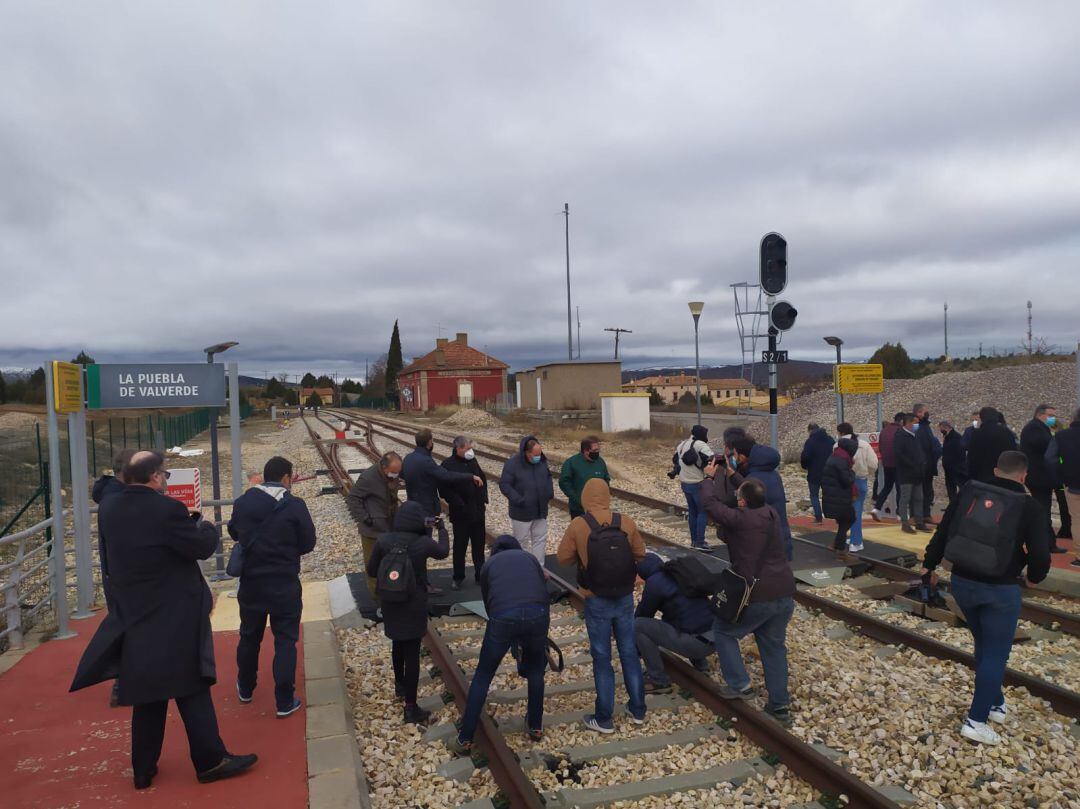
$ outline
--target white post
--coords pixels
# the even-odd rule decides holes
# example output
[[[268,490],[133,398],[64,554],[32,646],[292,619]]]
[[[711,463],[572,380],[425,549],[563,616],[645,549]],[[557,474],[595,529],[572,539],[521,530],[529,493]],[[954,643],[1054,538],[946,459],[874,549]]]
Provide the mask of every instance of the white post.
[[[73,638],[77,633],[70,630],[68,620],[68,610],[66,588],[66,566],[64,546],[64,532],[65,524],[63,513],[58,419],[55,408],[55,398],[52,363],[48,362],[45,369],[47,423],[48,433],[51,499],[52,531],[51,568],[53,605],[57,623],[57,639]]]
[[[80,408],[79,412],[68,414],[72,491],[72,509],[75,538],[74,544],[77,591],[76,610],[71,617],[79,619],[91,617],[95,593],[92,569],[92,553],[90,536],[89,487],[86,446],[86,409]],[[83,376],[79,373],[80,399],[83,395]]]
[[[244,480],[242,458],[242,445],[240,419],[238,362],[228,363],[229,381],[230,411],[230,429],[232,481],[232,496],[234,500],[242,495]]]

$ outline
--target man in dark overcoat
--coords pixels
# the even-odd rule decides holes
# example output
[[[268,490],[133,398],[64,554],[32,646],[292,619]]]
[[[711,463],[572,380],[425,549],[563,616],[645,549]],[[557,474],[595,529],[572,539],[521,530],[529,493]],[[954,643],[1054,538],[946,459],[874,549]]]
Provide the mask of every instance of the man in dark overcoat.
[[[187,733],[191,757],[199,781],[205,783],[232,776],[253,766],[256,755],[230,755],[221,739],[209,688],[217,681],[209,616],[214,602],[197,561],[212,556],[219,540],[214,526],[165,494],[168,475],[161,453],[143,451],[135,454],[124,473],[127,487],[104,501],[99,512],[99,526],[108,535],[107,558],[113,605],[83,654],[72,684],[71,691],[119,677],[119,704],[132,706],[132,766],[137,790],[151,786],[163,743],[168,701],[175,700]]]

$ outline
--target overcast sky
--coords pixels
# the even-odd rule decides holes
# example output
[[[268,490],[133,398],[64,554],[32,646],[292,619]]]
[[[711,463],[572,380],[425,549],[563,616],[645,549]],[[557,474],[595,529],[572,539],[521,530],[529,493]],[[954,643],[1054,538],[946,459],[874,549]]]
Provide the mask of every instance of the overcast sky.
[[[951,353],[1015,349],[1025,336],[1027,299],[1034,301],[1035,333],[1064,348],[1076,344],[1080,293],[1080,4],[988,2],[677,3],[589,2],[86,3],[0,0],[0,366],[29,366],[87,349],[100,361],[199,360],[201,347],[230,338],[242,343],[229,354],[246,372],[355,371],[386,350],[393,321],[399,318],[406,359],[430,351],[437,333],[469,332],[471,342],[517,367],[567,357],[563,202],[569,202],[573,302],[580,305],[582,356],[609,359],[613,343],[604,326],[633,329],[620,343],[627,366],[693,361],[693,328],[686,301],[703,299],[701,362],[716,365],[739,357],[730,283],[756,280],[758,240],[772,229],[789,239],[789,299],[801,313],[782,343],[797,358],[830,360],[822,335],[839,334],[851,359],[863,359],[882,342],[902,340],[916,356],[942,354],[942,303],[949,300]]]

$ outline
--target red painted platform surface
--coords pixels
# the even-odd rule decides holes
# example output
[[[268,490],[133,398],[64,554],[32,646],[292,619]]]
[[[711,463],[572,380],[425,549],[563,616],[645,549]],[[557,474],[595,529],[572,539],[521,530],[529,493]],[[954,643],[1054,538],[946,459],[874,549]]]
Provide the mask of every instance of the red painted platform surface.
[[[276,719],[270,667],[274,643],[268,629],[261,648],[259,684],[252,703],[241,706],[235,693],[237,632],[222,632],[213,634],[219,682],[212,690],[222,738],[231,753],[258,753],[259,761],[248,773],[209,785],[198,784],[188,753],[186,736],[174,703],[170,703],[164,746],[153,788],[137,792],[132,787],[130,760],[130,708],[109,708],[110,682],[70,694],[68,688],[79,657],[103,615],[71,623],[79,635],[69,640],[47,642],[32,651],[0,678],[0,806],[27,809],[87,809],[136,806],[163,809],[213,806],[217,809],[264,807],[306,808],[308,800],[304,709],[283,720]],[[297,693],[303,698],[302,647],[298,652]]]

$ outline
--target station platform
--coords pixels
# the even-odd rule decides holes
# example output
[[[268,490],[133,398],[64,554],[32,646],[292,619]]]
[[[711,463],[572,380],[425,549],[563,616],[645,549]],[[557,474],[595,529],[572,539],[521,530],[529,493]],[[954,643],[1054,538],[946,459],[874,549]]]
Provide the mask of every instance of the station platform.
[[[130,760],[130,707],[109,708],[111,681],[72,694],[67,691],[80,656],[105,614],[103,610],[91,618],[71,622],[77,637],[44,642],[23,655],[0,678],[0,724],[4,740],[0,747],[0,781],[3,785],[0,804],[23,809],[42,809],[149,806],[159,809],[193,809],[209,805],[219,809],[248,809],[252,806],[308,807],[309,791],[305,709],[284,720],[276,719],[271,673],[273,641],[268,629],[260,653],[260,682],[252,703],[242,706],[236,695],[236,628],[218,629],[233,624],[228,615],[236,600],[219,596],[224,615],[215,617],[214,644],[218,681],[212,690],[221,735],[230,752],[259,754],[259,762],[247,773],[214,784],[199,785],[189,758],[185,733],[174,703],[170,705],[164,745],[154,786],[144,791],[133,790]],[[303,626],[298,647],[297,694],[304,698]]]

